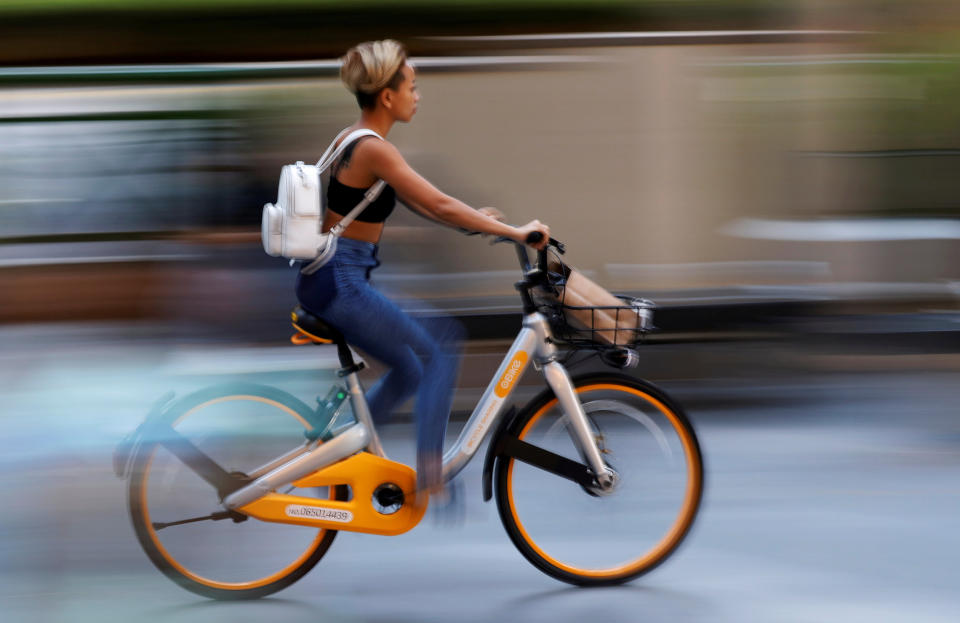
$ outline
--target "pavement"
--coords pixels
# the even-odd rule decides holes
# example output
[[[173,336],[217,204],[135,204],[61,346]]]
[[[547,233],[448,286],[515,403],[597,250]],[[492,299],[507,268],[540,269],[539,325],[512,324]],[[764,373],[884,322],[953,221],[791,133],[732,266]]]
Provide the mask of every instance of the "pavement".
[[[960,542],[955,526],[960,509],[960,420],[955,413],[960,391],[955,368],[853,371],[758,376],[728,366],[710,378],[666,378],[660,383],[685,405],[701,439],[708,473],[703,509],[688,540],[665,565],[626,586],[597,590],[573,589],[542,574],[519,555],[506,536],[493,505],[480,500],[480,462],[473,461],[462,474],[462,520],[449,525],[433,514],[409,534],[391,538],[342,533],[322,563],[301,581],[272,598],[252,603],[214,603],[185,592],[157,572],[137,545],[126,514],[123,484],[113,475],[110,457],[115,442],[139,421],[154,400],[169,389],[182,393],[224,378],[252,377],[280,386],[307,401],[330,367],[313,349],[114,340],[98,342],[79,337],[85,329],[64,327],[58,340],[44,330],[4,330],[0,361],[3,428],[0,491],[7,500],[0,518],[0,604],[6,621],[261,621],[268,618],[305,618],[332,621],[579,621],[589,617],[611,621],[808,622],[953,622],[960,617],[954,565]],[[412,425],[402,419],[382,431],[389,455],[404,462],[413,457]],[[772,357],[771,351],[755,345],[752,355]],[[451,438],[462,424],[451,424]]]

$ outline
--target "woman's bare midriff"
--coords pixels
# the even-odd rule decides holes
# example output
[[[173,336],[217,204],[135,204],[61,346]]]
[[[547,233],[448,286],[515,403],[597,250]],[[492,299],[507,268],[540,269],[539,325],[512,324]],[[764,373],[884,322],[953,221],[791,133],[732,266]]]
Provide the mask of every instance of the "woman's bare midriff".
[[[380,238],[384,227],[384,223],[370,223],[355,220],[344,231],[342,236],[348,238],[369,243],[378,244]],[[324,216],[323,231],[326,232],[339,222],[343,217],[327,209]]]

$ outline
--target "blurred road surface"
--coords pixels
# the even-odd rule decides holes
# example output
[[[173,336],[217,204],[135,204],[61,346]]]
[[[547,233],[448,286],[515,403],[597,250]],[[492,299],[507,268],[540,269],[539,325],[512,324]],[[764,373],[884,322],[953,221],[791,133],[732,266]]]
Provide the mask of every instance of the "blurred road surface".
[[[249,603],[215,603],[183,591],[155,570],[137,544],[126,514],[123,484],[113,476],[110,459],[114,444],[142,418],[152,401],[171,388],[181,394],[230,375],[275,383],[308,401],[315,395],[316,371],[305,371],[305,357],[318,357],[313,349],[228,349],[160,342],[130,346],[79,340],[57,343],[49,330],[25,345],[23,330],[3,328],[0,367],[2,407],[0,548],[0,611],[7,622],[322,620],[332,622],[566,621],[843,622],[870,621],[954,622],[960,619],[956,559],[960,544],[955,520],[960,513],[960,424],[956,409],[960,393],[955,372],[809,374],[760,383],[709,381],[663,383],[685,404],[702,440],[708,473],[704,507],[689,539],[665,565],[628,585],[609,589],[576,589],[554,581],[528,564],[512,546],[499,522],[494,504],[480,501],[480,462],[475,460],[461,477],[465,490],[463,523],[451,528],[429,517],[409,534],[390,538],[342,533],[320,565],[298,583],[270,599]],[[384,431],[388,453],[408,461],[413,450],[411,425],[402,421]]]

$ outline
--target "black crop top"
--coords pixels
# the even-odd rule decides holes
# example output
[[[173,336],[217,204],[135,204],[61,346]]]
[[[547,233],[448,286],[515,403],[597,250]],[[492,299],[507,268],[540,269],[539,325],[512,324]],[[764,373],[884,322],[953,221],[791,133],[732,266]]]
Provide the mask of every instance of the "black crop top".
[[[331,174],[327,192],[327,208],[338,215],[345,216],[364,199],[364,194],[369,188],[359,188],[346,185],[337,180],[337,174],[341,168],[348,165],[354,148],[362,139],[371,137],[363,137],[347,147],[344,151],[340,160],[335,166]],[[355,220],[370,223],[383,223],[394,209],[396,201],[396,194],[392,186],[386,185],[377,198],[358,215]]]

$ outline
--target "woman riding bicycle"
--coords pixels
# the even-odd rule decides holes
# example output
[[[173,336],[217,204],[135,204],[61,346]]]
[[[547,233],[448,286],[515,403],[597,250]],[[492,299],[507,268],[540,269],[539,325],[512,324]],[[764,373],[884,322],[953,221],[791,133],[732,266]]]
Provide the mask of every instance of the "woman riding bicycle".
[[[523,242],[533,232],[542,232],[542,241],[532,247],[541,248],[549,241],[549,227],[535,220],[519,228],[501,222],[502,214],[491,208],[475,209],[439,190],[409,166],[396,148],[390,142],[367,135],[348,146],[331,169],[323,231],[328,231],[362,200],[366,191],[379,179],[388,183],[378,197],[343,231],[334,258],[312,275],[298,274],[295,294],[303,307],[336,327],[350,343],[391,368],[366,395],[374,421],[379,423],[416,390],[418,493],[431,492],[442,486],[442,453],[445,430],[458,368],[458,345],[464,330],[451,318],[413,319],[369,284],[370,272],[381,263],[377,259],[378,245],[384,226],[397,198],[415,212],[448,225]],[[413,67],[408,63],[404,47],[394,40],[361,43],[347,52],[342,60],[341,77],[347,88],[356,96],[362,115],[350,129],[370,129],[385,139],[395,122],[409,122],[416,112],[419,99]]]

